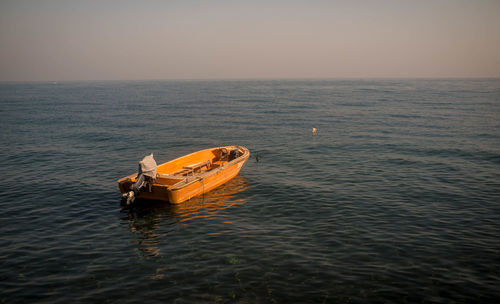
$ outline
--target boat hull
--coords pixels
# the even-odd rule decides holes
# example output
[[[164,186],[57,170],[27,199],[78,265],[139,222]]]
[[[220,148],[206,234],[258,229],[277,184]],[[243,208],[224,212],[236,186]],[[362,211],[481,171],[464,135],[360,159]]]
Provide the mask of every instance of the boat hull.
[[[138,198],[143,199],[166,201],[172,204],[178,204],[197,196],[201,195],[220,186],[233,178],[238,174],[250,155],[249,149],[241,146],[225,146],[225,147],[202,150],[176,159],[158,166],[158,174],[157,183],[152,184],[151,191],[143,191],[139,193]],[[191,164],[208,162],[206,170],[199,169],[199,172],[180,176],[174,174],[175,171],[182,172],[182,168],[189,167]],[[128,193],[138,174],[136,173],[118,180],[118,182],[121,193]],[[217,155],[223,148],[227,151],[238,149],[238,155],[235,159],[224,161],[218,160]]]

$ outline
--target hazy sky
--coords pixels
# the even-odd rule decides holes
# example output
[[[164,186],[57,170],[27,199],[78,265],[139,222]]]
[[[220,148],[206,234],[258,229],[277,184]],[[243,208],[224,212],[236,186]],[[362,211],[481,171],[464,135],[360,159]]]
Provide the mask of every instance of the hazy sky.
[[[284,1],[262,0],[208,0],[200,1],[178,0],[0,0],[0,81],[125,80],[140,79],[324,78],[407,77],[500,77],[500,0],[351,0],[347,1],[295,0]]]

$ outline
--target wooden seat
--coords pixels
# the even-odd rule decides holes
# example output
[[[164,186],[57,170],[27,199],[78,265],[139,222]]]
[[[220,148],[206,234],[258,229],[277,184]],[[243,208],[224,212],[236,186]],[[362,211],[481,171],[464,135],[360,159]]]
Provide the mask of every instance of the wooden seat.
[[[201,171],[202,168],[206,166],[207,170],[210,168],[211,162],[212,161],[208,160],[206,161],[205,161],[197,163],[184,166],[183,165],[183,169],[174,173],[174,175],[182,175],[182,176],[186,175],[193,174],[197,171]]]
[[[183,166],[183,169],[188,169],[194,171],[195,171],[204,167],[208,167],[206,168],[209,169],[211,163],[210,160],[206,160],[208,161],[205,161],[189,165],[185,166]]]

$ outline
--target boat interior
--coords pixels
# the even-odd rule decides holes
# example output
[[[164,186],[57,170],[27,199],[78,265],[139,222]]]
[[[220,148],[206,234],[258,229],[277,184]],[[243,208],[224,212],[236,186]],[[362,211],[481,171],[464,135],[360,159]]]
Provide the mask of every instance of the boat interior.
[[[197,177],[221,167],[225,164],[243,155],[244,151],[237,147],[224,147],[205,150],[194,153],[160,165],[157,168],[157,175],[158,183],[168,185],[172,185],[180,181],[190,177]]]

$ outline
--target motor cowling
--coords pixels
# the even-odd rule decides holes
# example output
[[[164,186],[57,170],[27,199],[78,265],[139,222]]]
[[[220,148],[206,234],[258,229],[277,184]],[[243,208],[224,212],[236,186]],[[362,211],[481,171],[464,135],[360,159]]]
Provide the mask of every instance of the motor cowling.
[[[151,154],[143,158],[139,163],[138,173],[137,178],[135,183],[130,186],[130,190],[125,196],[127,205],[132,204],[135,200],[135,199],[141,191],[147,190],[151,193],[152,185],[156,182],[157,168],[157,164],[153,156],[153,152]]]

